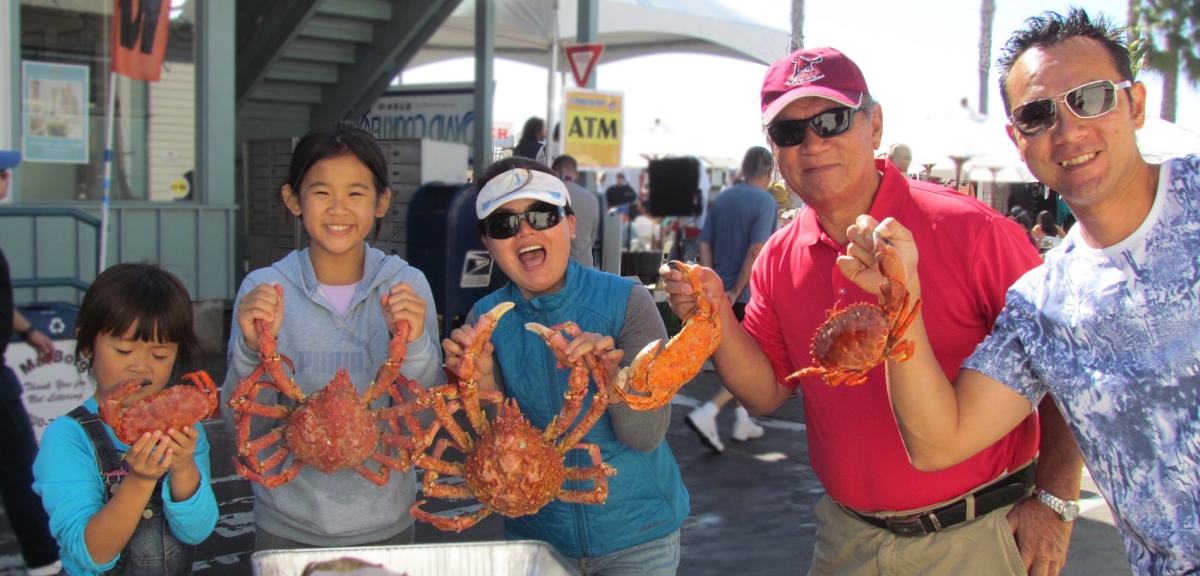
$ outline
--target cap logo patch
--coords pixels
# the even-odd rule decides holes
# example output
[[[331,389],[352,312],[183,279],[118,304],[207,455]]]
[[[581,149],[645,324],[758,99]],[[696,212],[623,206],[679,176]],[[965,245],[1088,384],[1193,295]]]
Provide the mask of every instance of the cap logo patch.
[[[785,85],[792,86],[810,83],[825,77],[814,65],[823,61],[823,56],[817,56],[811,59],[802,56],[798,56],[792,60],[794,68]]]

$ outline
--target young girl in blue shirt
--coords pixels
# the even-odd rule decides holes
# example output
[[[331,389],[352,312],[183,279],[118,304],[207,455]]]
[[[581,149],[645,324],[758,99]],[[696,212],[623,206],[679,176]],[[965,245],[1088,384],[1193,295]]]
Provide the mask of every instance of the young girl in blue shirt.
[[[62,566],[67,574],[168,575],[192,574],[193,547],[207,538],[215,526],[218,511],[210,480],[209,447],[202,425],[142,434],[131,446],[119,440],[112,429],[98,418],[98,400],[121,381],[140,378],[151,382],[122,402],[123,407],[165,388],[175,369],[189,367],[198,348],[193,329],[191,299],[181,280],[153,264],[127,263],[114,266],[99,274],[84,297],[77,318],[77,357],[87,359],[97,393],[68,415],[55,419],[46,429],[34,467],[34,490],[39,494],[50,517],[51,531],[59,542]]]

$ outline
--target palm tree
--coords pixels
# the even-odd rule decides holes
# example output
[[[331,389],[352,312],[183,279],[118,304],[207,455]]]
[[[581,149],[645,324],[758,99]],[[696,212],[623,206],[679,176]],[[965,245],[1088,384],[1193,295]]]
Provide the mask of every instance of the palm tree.
[[[1130,0],[1129,9],[1130,42],[1136,67],[1161,73],[1164,79],[1162,104],[1160,118],[1174,123],[1177,107],[1177,91],[1181,68],[1187,82],[1193,85],[1200,83],[1200,4],[1193,0]]]
[[[790,40],[789,53],[804,47],[803,27],[804,15],[804,0],[792,0],[792,32]]]
[[[981,19],[981,30],[979,46],[979,112],[986,116],[987,112],[989,87],[988,83],[991,61],[992,32],[995,10],[995,0],[982,0]]]

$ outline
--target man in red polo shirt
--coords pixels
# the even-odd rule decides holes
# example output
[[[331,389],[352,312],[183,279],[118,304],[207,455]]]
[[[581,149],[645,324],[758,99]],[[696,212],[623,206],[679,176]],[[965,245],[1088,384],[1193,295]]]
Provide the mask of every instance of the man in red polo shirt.
[[[881,220],[889,216],[905,222],[921,246],[931,247],[920,260],[925,319],[936,358],[950,378],[985,337],[1004,305],[1006,289],[1024,273],[1042,262],[1018,226],[974,199],[942,187],[906,179],[888,160],[873,158],[882,136],[882,109],[870,96],[860,69],[847,57],[830,47],[800,50],[770,66],[762,90],[762,116],[784,180],[808,204],[795,220],[768,240],[752,272],[750,302],[739,326],[715,273],[701,272],[706,291],[721,302],[722,340],[712,359],[726,387],[754,414],[776,410],[798,386],[802,387],[811,465],[828,493],[816,506],[817,538],[811,574],[1057,574],[1065,560],[1071,525],[1043,503],[1028,497],[1034,483],[1063,500],[1077,499],[1082,458],[1053,402],[1043,402],[1041,423],[1036,412],[995,444],[955,467],[933,473],[919,472],[911,465],[893,416],[882,364],[868,373],[866,385],[831,387],[819,376],[788,380],[791,373],[813,365],[811,338],[833,309],[879,301],[842,276],[835,261],[847,245],[847,230],[861,213]],[[683,317],[695,306],[685,286],[664,266],[673,311]],[[1040,447],[1042,451],[1036,468],[1030,464]]]

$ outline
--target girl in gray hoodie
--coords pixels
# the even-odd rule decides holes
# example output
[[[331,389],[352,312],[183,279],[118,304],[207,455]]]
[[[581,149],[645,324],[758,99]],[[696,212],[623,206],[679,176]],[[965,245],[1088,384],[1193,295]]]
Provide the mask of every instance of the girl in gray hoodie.
[[[312,240],[309,249],[294,251],[270,267],[250,272],[241,285],[228,351],[229,370],[221,396],[227,402],[238,380],[249,375],[260,364],[255,320],[267,321],[276,339],[278,353],[289,357],[295,365],[294,381],[307,396],[321,390],[343,366],[360,393],[365,392],[388,355],[388,345],[400,322],[410,325],[407,354],[400,374],[428,388],[443,384],[435,307],[426,276],[399,258],[368,247],[365,240],[389,209],[392,191],[387,187],[386,158],[372,135],[352,124],[341,123],[309,132],[296,145],[281,196],[288,210],[301,221]],[[306,465],[290,482],[273,489],[253,482],[257,550],[412,543],[414,519],[407,513],[417,491],[414,472],[393,472],[381,488],[349,468],[327,475]],[[250,438],[258,438],[284,422],[254,415]],[[256,398],[260,404],[292,403],[265,388]],[[371,405],[375,409],[391,404],[388,394]],[[277,473],[292,463],[290,457],[270,473]],[[225,407],[225,419],[232,424],[232,412]],[[261,454],[268,457],[274,446]]]

